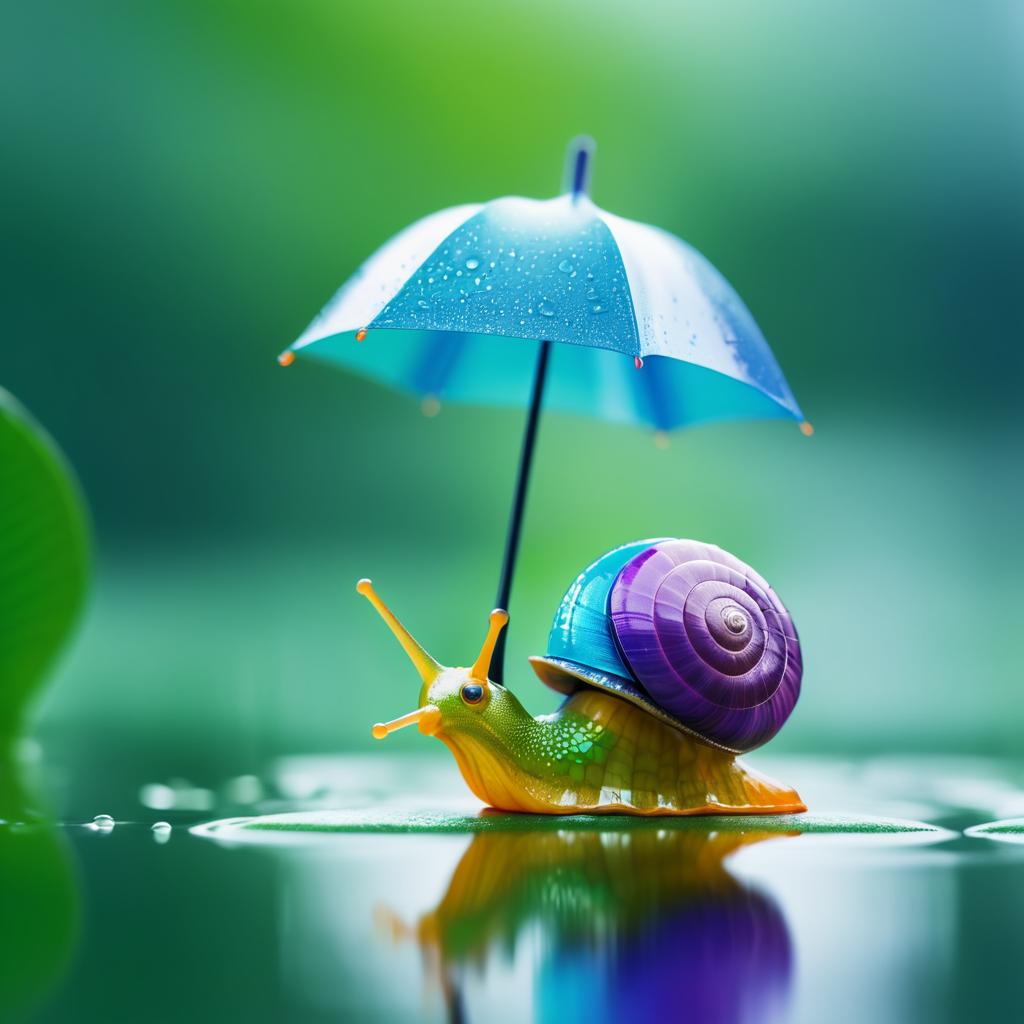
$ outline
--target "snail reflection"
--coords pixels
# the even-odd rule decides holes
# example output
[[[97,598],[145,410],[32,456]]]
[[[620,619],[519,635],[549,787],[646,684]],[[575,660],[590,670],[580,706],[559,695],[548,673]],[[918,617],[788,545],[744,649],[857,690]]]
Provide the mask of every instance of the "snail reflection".
[[[607,553],[582,571],[568,589],[555,616],[546,656],[529,659],[541,682],[567,698],[553,714],[531,717],[512,691],[488,678],[493,652],[509,614],[494,609],[483,647],[471,668],[441,666],[412,637],[364,578],[358,585],[402,645],[422,680],[417,709],[372,729],[378,740],[410,724],[443,741],[452,751],[467,785],[484,803],[501,810],[540,813],[623,813],[646,816],[739,813],[796,813],[806,809],[797,792],[752,770],[736,757],[769,741],[787,720],[799,696],[802,672],[800,642],[789,614],[767,582],[749,566],[718,547],[693,541],[672,539],[631,543]]]
[[[456,867],[440,904],[415,923],[403,922],[384,906],[377,909],[378,924],[395,942],[414,941],[421,949],[428,980],[439,985],[452,1020],[469,1019],[462,988],[471,977],[486,978],[489,958],[497,952],[511,961],[518,943],[539,937],[539,965],[535,976],[535,1019],[604,1021],[689,1019],[722,1024],[773,1020],[787,997],[792,970],[791,942],[784,917],[770,897],[743,884],[726,869],[724,859],[740,848],[780,835],[776,833],[710,831],[700,826],[686,829],[646,827],[621,831],[566,831],[488,832],[475,837]]]

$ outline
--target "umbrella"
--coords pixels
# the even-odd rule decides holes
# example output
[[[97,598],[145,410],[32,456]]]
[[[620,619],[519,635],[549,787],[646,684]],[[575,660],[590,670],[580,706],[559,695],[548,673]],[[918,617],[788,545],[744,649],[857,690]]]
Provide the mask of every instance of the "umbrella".
[[[580,138],[571,144],[565,194],[547,201],[510,197],[440,210],[406,228],[371,256],[278,360],[288,366],[300,355],[321,359],[422,398],[425,413],[434,414],[442,401],[528,407],[496,604],[507,609],[541,407],[652,427],[660,437],[679,426],[736,418],[792,418],[811,431],[766,341],[738,294],[700,253],[670,233],[602,211],[589,198],[587,188],[592,142]],[[490,678],[502,682],[506,630],[495,651]]]

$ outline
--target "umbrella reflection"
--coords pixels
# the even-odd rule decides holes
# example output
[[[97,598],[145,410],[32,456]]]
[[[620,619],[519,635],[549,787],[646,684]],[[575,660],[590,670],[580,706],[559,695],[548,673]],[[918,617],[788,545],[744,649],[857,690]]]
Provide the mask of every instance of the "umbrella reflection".
[[[792,949],[786,922],[778,906],[766,895],[744,884],[726,870],[724,859],[741,847],[778,837],[778,833],[714,831],[701,825],[680,829],[642,828],[611,832],[548,831],[480,834],[472,841],[455,870],[440,904],[411,926],[385,908],[377,908],[378,924],[398,941],[413,940],[420,946],[429,976],[441,985],[451,1021],[469,1019],[462,988],[471,975],[486,976],[489,959],[496,953],[512,958],[518,941],[527,932],[540,935],[540,961],[536,970],[535,1015],[540,1021],[574,1019],[600,1021],[693,1019],[708,1022],[749,1022],[775,1019],[787,997],[792,970]]]

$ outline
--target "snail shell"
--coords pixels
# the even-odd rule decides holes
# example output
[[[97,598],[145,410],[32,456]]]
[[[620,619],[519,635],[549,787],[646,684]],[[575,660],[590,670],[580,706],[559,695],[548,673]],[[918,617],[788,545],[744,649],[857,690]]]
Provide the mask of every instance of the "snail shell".
[[[565,693],[587,684],[616,693],[674,725],[728,751],[746,752],[772,739],[790,715],[799,695],[803,664],[798,636],[788,612],[766,581],[748,565],[718,547],[689,540],[666,539],[629,544],[604,555],[581,573],[564,597],[554,620],[547,657],[530,659],[542,682]]]

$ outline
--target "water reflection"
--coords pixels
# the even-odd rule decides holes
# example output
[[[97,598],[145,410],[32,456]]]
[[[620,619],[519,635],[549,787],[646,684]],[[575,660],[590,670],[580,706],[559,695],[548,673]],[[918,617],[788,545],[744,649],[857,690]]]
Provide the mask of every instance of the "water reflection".
[[[539,953],[534,994],[536,1019],[604,1021],[691,1019],[723,1024],[777,1019],[789,991],[793,958],[787,922],[775,902],[730,874],[723,861],[738,848],[779,837],[779,833],[717,832],[698,827],[685,830],[639,829],[626,832],[574,831],[477,834],[462,857],[438,906],[411,925],[383,906],[376,911],[378,924],[398,942],[415,940],[422,952],[428,976],[440,984],[451,1021],[468,1020],[462,992],[468,978],[485,976],[494,952],[512,959],[518,943],[529,937]]]
[[[0,879],[4,883],[0,903],[0,1019],[13,1019],[39,1002],[64,972],[72,950],[78,927],[78,896],[66,839],[39,813],[33,797],[21,779],[20,767],[12,754],[5,752],[0,753]]]

